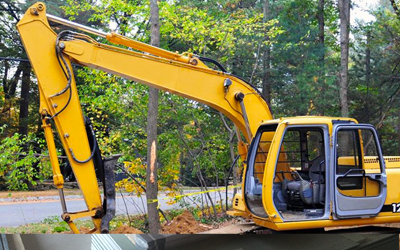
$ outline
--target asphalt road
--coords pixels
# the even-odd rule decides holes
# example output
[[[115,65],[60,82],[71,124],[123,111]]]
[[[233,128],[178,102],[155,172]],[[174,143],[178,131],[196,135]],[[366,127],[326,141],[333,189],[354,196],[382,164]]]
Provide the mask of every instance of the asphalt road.
[[[56,216],[60,216],[62,213],[61,205],[58,199],[54,197],[41,197],[40,200],[33,201],[11,202],[6,202],[0,203],[0,227],[14,227],[31,223],[42,222],[44,219]],[[121,197],[121,195],[117,195],[116,214],[119,215],[128,213],[132,215],[146,212],[146,197],[128,196]],[[73,212],[86,210],[86,206],[84,200],[79,197],[67,197],[67,208],[69,212]],[[179,202],[172,205],[166,203],[171,200],[163,198],[166,198],[165,194],[160,193],[159,197],[160,209],[165,210],[179,208]],[[199,206],[201,206],[201,195],[192,195],[185,198],[184,200],[193,206],[195,206],[194,199]],[[214,202],[220,201],[220,195],[216,192],[211,192],[210,194]],[[231,202],[232,196],[232,190],[229,190],[228,195],[228,201]],[[222,199],[225,205],[225,191],[221,191]],[[187,191],[185,193],[197,192],[199,190],[193,190]]]

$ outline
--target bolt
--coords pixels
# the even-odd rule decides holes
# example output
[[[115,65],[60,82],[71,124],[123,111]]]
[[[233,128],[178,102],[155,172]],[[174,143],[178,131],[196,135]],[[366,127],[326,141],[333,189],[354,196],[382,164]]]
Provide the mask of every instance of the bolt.
[[[108,196],[112,196],[114,194],[114,190],[110,189],[108,191],[107,189],[107,194]]]
[[[239,92],[235,94],[235,100],[241,102],[242,102],[245,96],[242,92]]]
[[[47,110],[46,109],[42,109],[40,112],[41,115],[43,116],[47,116],[48,114]]]
[[[104,214],[103,215],[103,211],[99,210],[96,210],[96,212],[94,218],[102,218]]]
[[[70,220],[70,216],[69,215],[65,215],[67,216],[63,216],[65,217],[63,218],[65,222],[69,222]]]
[[[35,7],[31,7],[33,8],[30,8],[30,13],[33,15],[39,15],[38,11]]]
[[[62,41],[59,45],[60,50],[61,49],[64,49],[65,47],[65,45]]]
[[[232,80],[228,78],[226,78],[225,80],[224,78],[224,83],[223,84],[225,91],[228,91],[229,88],[232,84]]]
[[[189,62],[190,64],[196,66],[198,64],[198,60],[196,59],[191,59]]]
[[[42,11],[44,8],[43,4],[38,4],[37,9],[40,11]]]
[[[70,135],[67,133],[65,133],[64,136],[65,138],[69,138]]]
[[[53,108],[57,108],[58,106],[59,105],[55,103],[51,106],[53,106]]]

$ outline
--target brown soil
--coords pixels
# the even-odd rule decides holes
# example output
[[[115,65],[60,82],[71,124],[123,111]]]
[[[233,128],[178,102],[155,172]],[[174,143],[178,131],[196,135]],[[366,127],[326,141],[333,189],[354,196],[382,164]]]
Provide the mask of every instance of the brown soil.
[[[93,229],[92,228],[88,228],[83,226],[81,228],[80,226],[80,230],[79,228],[81,234],[89,234],[93,233]]]
[[[222,227],[225,227],[240,222],[237,220],[229,220],[212,226],[203,224],[195,220],[195,219],[191,213],[185,210],[182,214],[174,218],[170,223],[166,223],[162,225],[161,232],[163,234],[194,234],[203,232]],[[110,234],[144,234],[141,230],[125,225],[123,225],[114,230],[110,231]],[[92,234],[92,229],[83,226],[79,228],[81,234]],[[62,234],[72,234],[72,231],[65,231],[67,232],[62,232]]]
[[[79,228],[80,235],[81,234],[91,234],[93,233],[93,229],[83,226]],[[62,232],[59,233],[61,234],[72,234],[74,233],[70,230]]]
[[[213,228],[210,226],[204,225],[196,221],[192,214],[188,211],[184,211],[182,214],[176,217],[169,223],[162,225],[161,233],[164,234],[194,234],[210,230]]]
[[[135,228],[127,226],[128,225],[123,225],[118,228],[114,230],[110,231],[110,234],[143,234],[143,232]],[[80,233],[83,234],[91,234],[93,233],[93,229],[82,226],[82,227],[79,228]],[[64,231],[66,232],[61,232],[61,234],[73,234],[73,232],[71,231]]]
[[[126,225],[123,225],[114,230],[110,231],[110,234],[143,234],[143,232],[137,229]]]

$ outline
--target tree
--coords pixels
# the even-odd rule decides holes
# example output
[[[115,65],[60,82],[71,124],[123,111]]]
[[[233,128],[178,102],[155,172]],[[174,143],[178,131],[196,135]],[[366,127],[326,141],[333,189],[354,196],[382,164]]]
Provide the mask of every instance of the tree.
[[[31,67],[29,63],[27,62],[23,62],[22,65],[23,65],[22,74],[21,93],[19,113],[19,128],[18,130],[19,134],[26,135],[28,134],[28,123],[29,105],[30,93],[31,87],[30,89],[31,82],[30,78],[31,74]]]
[[[320,60],[321,64],[321,68],[323,68],[324,64],[325,56],[325,28],[324,9],[325,1],[323,0],[319,0],[318,3],[318,11],[317,15],[319,31],[319,41],[321,49]]]
[[[338,0],[338,5],[340,16],[340,35],[341,57],[340,66],[339,77],[338,81],[340,89],[340,100],[341,114],[344,118],[349,116],[348,93],[348,71],[349,49],[349,43],[350,21],[350,0]]]
[[[271,104],[271,84],[272,86],[270,73],[271,67],[271,52],[270,39],[267,33],[265,36],[264,50],[263,61],[263,73],[264,75],[262,79],[262,94],[266,100],[268,105],[270,106]],[[265,23],[271,19],[271,12],[270,7],[269,0],[264,0],[263,7],[263,22]]]
[[[149,98],[147,120],[147,166],[146,187],[147,191],[146,193],[148,213],[149,231],[154,234],[159,233],[160,227],[159,216],[157,206],[158,206],[157,195],[158,194],[157,187],[157,127],[158,105],[158,89],[151,87],[149,89]],[[151,34],[151,45],[159,47],[160,45],[159,10],[157,0],[150,0],[150,12]]]

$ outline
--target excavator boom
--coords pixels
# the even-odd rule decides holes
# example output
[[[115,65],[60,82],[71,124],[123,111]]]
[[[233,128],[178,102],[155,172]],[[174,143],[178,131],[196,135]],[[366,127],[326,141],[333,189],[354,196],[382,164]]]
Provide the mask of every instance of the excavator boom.
[[[88,216],[92,217],[95,227],[95,232],[99,232],[101,227],[103,231],[108,231],[101,225],[101,218],[106,217],[107,210],[102,202],[99,191],[95,171],[96,159],[95,152],[99,150],[93,134],[85,123],[73,73],[71,62],[117,75],[131,80],[185,97],[207,105],[221,112],[235,123],[249,143],[261,122],[272,118],[268,105],[256,89],[244,81],[230,74],[212,69],[207,66],[197,56],[174,53],[145,44],[114,33],[108,34],[46,14],[46,6],[42,3],[38,2],[28,9],[17,26],[30,61],[37,76],[40,96],[40,112],[42,119],[54,174],[54,181],[60,192],[64,214],[63,219],[68,222],[73,232],[80,232],[73,223],[74,219]],[[61,141],[84,197],[88,210],[75,213],[68,212],[63,196],[63,179],[58,162],[51,124],[55,125]],[[70,31],[63,31],[58,34],[50,27],[49,20],[105,38],[112,43],[129,47],[124,48],[102,44],[87,35]],[[105,192],[106,199],[109,192],[106,187]],[[115,200],[115,192],[110,196]]]

